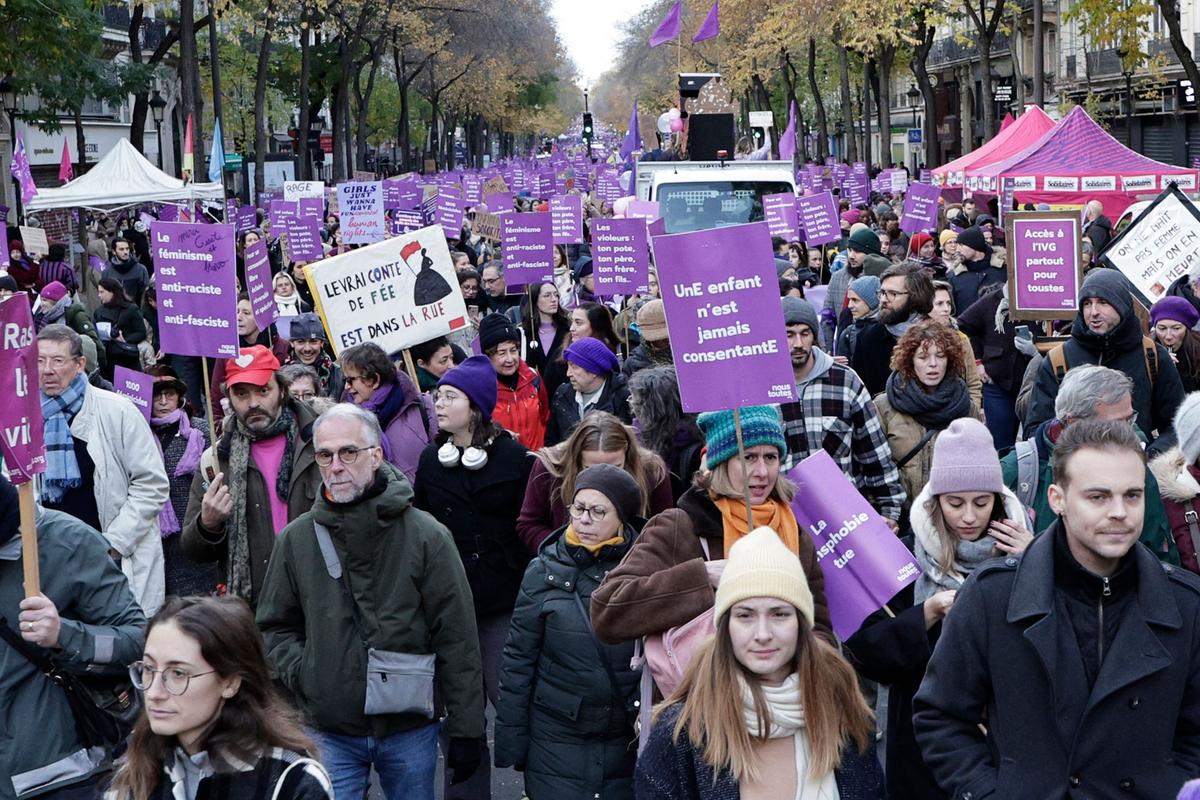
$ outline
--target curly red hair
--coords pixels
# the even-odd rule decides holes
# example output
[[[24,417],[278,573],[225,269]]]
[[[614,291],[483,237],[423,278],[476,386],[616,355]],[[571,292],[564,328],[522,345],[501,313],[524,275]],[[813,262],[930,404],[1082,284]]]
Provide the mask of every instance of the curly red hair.
[[[945,354],[947,361],[946,375],[964,375],[966,367],[960,333],[934,320],[926,319],[912,326],[902,335],[893,348],[890,365],[891,369],[905,380],[914,380],[916,376],[913,363],[915,355],[926,345]]]

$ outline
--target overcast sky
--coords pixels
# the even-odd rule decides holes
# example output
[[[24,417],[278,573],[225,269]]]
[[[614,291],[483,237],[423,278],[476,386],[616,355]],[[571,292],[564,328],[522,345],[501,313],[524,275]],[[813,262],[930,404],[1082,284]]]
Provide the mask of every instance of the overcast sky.
[[[579,71],[581,85],[590,86],[610,67],[614,57],[616,45],[621,33],[620,26],[651,3],[646,0],[553,0],[552,9],[556,20],[560,38]]]

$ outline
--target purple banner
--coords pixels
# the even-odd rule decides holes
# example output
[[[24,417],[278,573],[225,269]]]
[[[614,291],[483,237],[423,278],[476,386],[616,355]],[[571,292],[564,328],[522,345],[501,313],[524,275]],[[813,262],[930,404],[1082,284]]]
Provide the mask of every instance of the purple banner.
[[[117,365],[114,370],[113,387],[115,392],[131,400],[149,421],[152,414],[152,403],[154,378],[148,374],[128,369]]]
[[[173,204],[167,204],[162,206],[159,213],[159,220],[166,222],[173,222],[178,220],[179,214],[179,207]]]
[[[258,241],[246,247],[244,256],[246,291],[249,296],[254,317],[259,330],[265,330],[273,323],[276,315],[272,283],[271,269],[267,249],[263,241]]]
[[[791,506],[801,529],[813,539],[824,581],[833,630],[839,639],[846,639],[857,631],[866,617],[878,610],[902,589],[921,575],[916,560],[879,515],[854,487],[825,450],[819,450],[795,467],[787,476],[798,486]]]
[[[33,475],[44,472],[46,466],[43,443],[44,430],[39,391],[38,352],[31,309],[26,295],[19,292],[0,303],[0,395],[6,399],[0,406],[0,452],[13,484],[19,485],[30,481]]]
[[[796,199],[796,205],[800,223],[807,244],[824,244],[838,240],[841,235],[837,206],[830,191]]]
[[[306,197],[298,199],[298,214],[301,219],[310,219],[315,221],[320,225],[323,221],[325,206],[325,201],[321,198],[312,198]]]
[[[482,199],[482,181],[479,177],[473,176],[464,176],[463,181],[463,200],[467,203],[472,206],[479,204]]]
[[[269,205],[267,217],[272,232],[279,234],[285,231],[289,220],[297,219],[299,215],[299,201],[292,201],[276,200]]]
[[[765,221],[716,229],[652,237],[654,256],[657,266],[683,406],[690,413],[753,405],[792,402],[795,398],[795,384],[787,345],[770,236]],[[736,370],[737,380],[713,379],[724,370]]]
[[[935,231],[937,226],[938,204],[941,188],[921,183],[914,183],[909,186],[904,201],[900,223],[901,231],[911,234],[921,231]]]
[[[620,185],[618,177],[615,172],[607,171],[597,177],[596,196],[602,200],[611,203],[625,195]]]
[[[514,210],[513,195],[511,192],[493,192],[487,194],[484,204],[491,213],[500,213]]]
[[[796,203],[797,197],[791,192],[782,193],[762,196],[764,217],[772,236],[779,236],[790,242],[799,241],[799,224]]]
[[[551,217],[549,213],[506,213],[501,216],[502,257],[507,287],[528,285],[535,282],[553,280],[553,245]]]
[[[161,351],[170,354],[228,358],[237,356],[239,344],[236,321],[237,280],[233,229],[231,225],[192,223],[164,223],[160,221],[151,228],[155,262]]]
[[[297,261],[312,262],[324,258],[324,250],[320,236],[320,225],[318,220],[310,218],[288,218],[283,231],[286,235],[287,252],[290,260]]]
[[[649,269],[647,227],[643,219],[619,219],[597,218],[592,221],[592,252],[595,290],[597,294],[630,294],[647,290]]]
[[[239,206],[237,217],[237,232],[240,233],[251,230],[257,226],[257,210],[255,206],[249,205]]]
[[[552,235],[554,244],[568,244],[584,242],[583,229],[582,196],[575,194],[561,194],[550,198],[550,212],[552,223]]]
[[[434,221],[441,226],[447,238],[460,238],[463,225],[464,213],[461,199],[444,191],[438,194],[437,198]]]
[[[337,185],[337,197],[343,244],[371,244],[385,239],[387,235],[386,222],[384,212],[382,182],[350,182]]]
[[[1011,219],[1013,235],[1011,246],[1016,287],[1014,311],[1032,311],[1055,312],[1070,318],[1078,306],[1080,283],[1080,224],[1078,218],[1066,213],[1059,218],[1028,219],[1016,214]]]
[[[417,230],[423,227],[423,219],[420,211],[412,210],[398,210],[393,212],[391,229],[394,236]]]

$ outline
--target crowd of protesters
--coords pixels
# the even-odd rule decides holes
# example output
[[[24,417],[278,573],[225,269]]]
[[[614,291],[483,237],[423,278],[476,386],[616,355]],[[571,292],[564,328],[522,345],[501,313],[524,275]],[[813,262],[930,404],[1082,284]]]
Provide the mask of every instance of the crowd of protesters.
[[[0,679],[0,800],[363,799],[374,771],[386,798],[490,798],[494,767],[519,770],[529,800],[660,798],[1020,799],[1174,797],[1200,772],[1200,307],[1187,275],[1141,318],[1127,278],[1089,262],[1075,317],[1039,350],[1011,314],[1005,246],[996,215],[970,201],[942,206],[936,231],[903,234],[901,197],[874,194],[870,204],[841,203],[842,238],[824,249],[776,238],[779,313],[797,387],[795,402],[692,415],[683,409],[657,276],[633,296],[597,297],[588,243],[557,247],[550,280],[510,287],[498,246],[466,226],[447,237],[469,327],[394,354],[371,341],[334,352],[305,280],[306,263],[290,262],[267,225],[242,234],[238,246],[266,240],[280,324],[260,330],[244,295],[238,305],[239,358],[216,361],[207,385],[198,359],[160,351],[153,263],[142,219],[94,217],[87,249],[101,265],[72,266],[61,244],[32,259],[12,229],[0,296],[33,306],[47,467],[37,484],[41,594],[23,600],[17,490],[0,477]],[[791,468],[823,450],[914,556],[920,574],[842,642],[813,540],[796,519]],[[142,707],[117,736],[95,738],[79,724],[78,697],[56,670],[130,688]],[[111,387],[116,366],[153,376],[150,420]],[[351,250],[333,214],[321,230],[328,256]],[[671,670],[649,654],[675,642]],[[587,202],[588,216],[613,213],[607,203]]]

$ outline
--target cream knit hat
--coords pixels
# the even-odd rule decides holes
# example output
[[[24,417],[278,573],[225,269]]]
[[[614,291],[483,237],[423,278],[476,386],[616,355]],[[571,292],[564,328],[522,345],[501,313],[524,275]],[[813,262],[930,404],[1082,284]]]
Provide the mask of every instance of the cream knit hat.
[[[799,559],[783,542],[774,530],[766,526],[757,528],[736,542],[731,549],[715,595],[715,618],[720,619],[735,603],[749,598],[764,597],[778,598],[795,606],[812,627],[814,620],[814,599]]]

